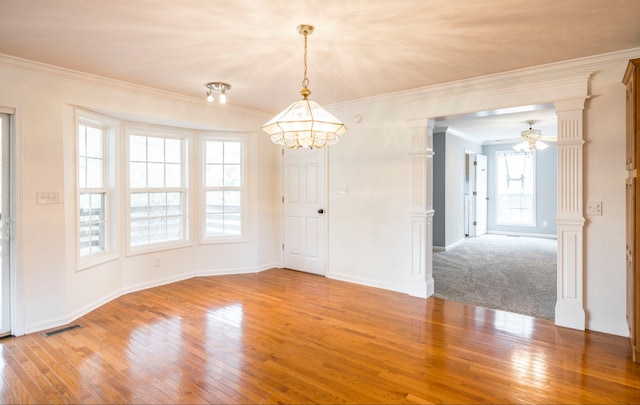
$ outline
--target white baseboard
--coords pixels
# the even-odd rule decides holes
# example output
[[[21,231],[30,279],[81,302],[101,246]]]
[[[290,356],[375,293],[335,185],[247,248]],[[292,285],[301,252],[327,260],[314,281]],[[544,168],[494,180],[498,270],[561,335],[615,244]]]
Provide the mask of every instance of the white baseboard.
[[[557,239],[557,235],[553,234],[540,234],[534,233],[514,232],[510,232],[492,231],[488,231],[487,234],[500,235],[512,236],[531,237],[542,238]]]
[[[109,302],[126,294],[185,280],[197,277],[201,277],[221,275],[244,274],[248,274],[260,272],[277,267],[277,265],[264,264],[255,268],[239,268],[200,270],[173,276],[158,280],[133,285],[124,287],[119,290],[105,296],[63,317],[40,323],[26,326],[22,334],[34,333],[66,325],[75,321]]]

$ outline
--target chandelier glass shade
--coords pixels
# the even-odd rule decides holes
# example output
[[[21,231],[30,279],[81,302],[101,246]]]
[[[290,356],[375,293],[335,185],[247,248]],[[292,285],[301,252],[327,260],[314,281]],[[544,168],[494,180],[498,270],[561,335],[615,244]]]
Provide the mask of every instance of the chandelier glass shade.
[[[272,142],[292,149],[299,148],[320,149],[338,142],[340,136],[347,132],[346,126],[330,113],[314,101],[307,99],[311,92],[308,88],[307,67],[307,36],[313,32],[314,27],[309,25],[301,25],[297,27],[300,34],[304,36],[304,78],[302,82],[303,87],[300,93],[304,99],[295,102],[262,126],[263,130],[269,135]]]

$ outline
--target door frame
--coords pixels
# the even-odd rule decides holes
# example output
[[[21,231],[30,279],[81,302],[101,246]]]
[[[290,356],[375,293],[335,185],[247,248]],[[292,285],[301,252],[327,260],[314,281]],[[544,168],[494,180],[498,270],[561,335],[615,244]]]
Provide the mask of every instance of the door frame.
[[[9,127],[9,192],[10,196],[9,203],[9,210],[11,214],[11,238],[9,244],[9,255],[10,259],[9,266],[10,312],[10,334],[16,336],[24,334],[24,311],[22,291],[23,274],[17,270],[22,268],[21,251],[21,243],[22,233],[21,229],[22,207],[22,161],[21,116],[19,109],[14,107],[0,106],[0,112],[10,116]]]

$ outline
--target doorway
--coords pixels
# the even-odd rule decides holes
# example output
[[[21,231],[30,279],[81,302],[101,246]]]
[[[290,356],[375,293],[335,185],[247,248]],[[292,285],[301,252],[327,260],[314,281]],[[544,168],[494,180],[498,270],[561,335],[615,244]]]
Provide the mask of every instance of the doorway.
[[[283,156],[283,190],[283,267],[291,269],[325,276],[327,225],[326,212],[326,149],[284,149]]]
[[[0,337],[11,335],[11,326],[12,322],[11,317],[11,285],[10,281],[11,263],[12,218],[11,205],[11,183],[12,175],[10,154],[11,148],[11,131],[12,115],[4,112],[0,112],[0,168],[1,172],[0,177],[0,259],[0,266],[1,270],[0,281]]]
[[[488,208],[488,174],[487,169],[488,163],[487,156],[466,151],[466,155],[465,164],[466,168],[465,173],[465,237],[475,237],[483,235],[487,233]]]
[[[447,136],[451,137],[446,152],[448,157],[453,157],[452,163],[445,168],[453,170],[443,179],[434,179],[434,183],[445,182],[450,185],[457,181],[464,182],[464,191],[450,197],[460,199],[463,193],[465,205],[464,212],[460,211],[459,218],[464,217],[464,232],[455,235],[464,243],[450,244],[450,249],[434,251],[432,258],[435,296],[470,303],[481,302],[472,298],[474,294],[481,297],[479,284],[469,283],[468,293],[461,281],[468,281],[475,277],[487,282],[487,290],[492,294],[484,294],[482,306],[489,306],[487,297],[494,297],[494,308],[503,308],[507,299],[515,305],[511,312],[534,313],[528,299],[545,312],[553,311],[556,302],[557,278],[557,257],[556,225],[554,220],[557,211],[556,182],[558,175],[555,164],[555,146],[546,151],[539,177],[543,179],[544,191],[540,196],[545,204],[538,205],[537,218],[534,226],[510,226],[496,222],[497,176],[495,150],[510,150],[520,141],[522,129],[526,127],[527,118],[534,117],[544,124],[543,133],[548,136],[556,136],[558,123],[554,109],[550,106],[513,113],[492,114],[490,111],[436,119],[436,125],[447,128]],[[518,284],[518,274],[532,264],[523,257],[530,254],[535,259],[541,257],[542,253],[536,254],[533,247],[544,243],[544,264],[536,274],[540,278],[531,284],[533,288],[525,289],[520,299],[510,299]],[[456,232],[455,223],[450,220],[445,231],[452,235]],[[517,242],[522,242],[523,246],[517,245],[519,254],[506,248],[508,242],[515,246]],[[487,259],[491,263],[484,268],[477,270],[484,262],[480,259]],[[449,209],[454,202],[445,201],[441,205]],[[495,241],[499,243],[495,246],[489,242]]]

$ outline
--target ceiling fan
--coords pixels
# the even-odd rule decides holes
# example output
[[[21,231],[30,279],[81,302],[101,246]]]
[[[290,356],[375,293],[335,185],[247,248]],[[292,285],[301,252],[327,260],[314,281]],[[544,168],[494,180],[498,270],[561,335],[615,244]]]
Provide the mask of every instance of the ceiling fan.
[[[541,130],[532,128],[536,121],[534,120],[525,121],[529,124],[529,129],[525,130],[521,132],[521,137],[524,139],[513,147],[515,150],[523,152],[537,150],[541,151],[547,148],[549,145],[542,141],[543,139],[550,142],[554,142],[558,139],[555,137],[542,137]]]

